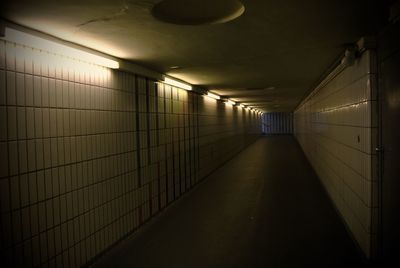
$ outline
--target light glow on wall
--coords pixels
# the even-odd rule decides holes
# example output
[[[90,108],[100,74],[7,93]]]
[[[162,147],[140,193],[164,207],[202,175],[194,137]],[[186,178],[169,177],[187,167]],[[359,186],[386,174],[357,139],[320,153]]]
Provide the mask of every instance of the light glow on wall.
[[[119,61],[114,60],[97,55],[59,43],[52,41],[20,31],[10,28],[6,27],[5,31],[5,35],[2,39],[12,42],[45,51],[58,55],[68,57],[77,60],[98,65],[114,69],[119,69]]]
[[[164,83],[166,83],[166,84],[180,88],[191,91],[192,90],[192,86],[188,84],[184,83],[181,82],[174,79],[168,77],[164,77]]]
[[[214,99],[219,100],[220,98],[220,96],[216,94],[209,92],[207,92],[207,96]]]
[[[226,101],[225,100],[225,104],[228,104],[234,106],[232,105],[236,105],[236,102],[233,101],[229,99]]]

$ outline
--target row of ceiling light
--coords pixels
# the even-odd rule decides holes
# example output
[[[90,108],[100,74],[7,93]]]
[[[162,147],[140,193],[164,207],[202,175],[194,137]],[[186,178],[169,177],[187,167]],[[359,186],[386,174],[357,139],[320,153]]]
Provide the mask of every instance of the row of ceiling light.
[[[103,66],[108,68],[117,69],[119,68],[119,62],[113,59],[104,57],[69,46],[59,43],[44,39],[40,37],[10,28],[6,27],[1,29],[0,39],[3,39],[21,44],[26,44],[30,46],[57,54],[92,63]],[[262,112],[252,107],[241,104],[230,99],[223,98],[215,93],[201,91],[200,93],[204,94],[209,97],[218,100],[223,100],[226,104],[234,106],[239,106],[242,108],[247,109],[262,114]],[[179,81],[170,77],[164,76],[164,83],[180,88],[190,91],[193,90],[192,86],[187,83]]]
[[[224,102],[229,105],[235,106],[235,105],[240,107],[246,109],[257,112],[257,113],[261,114],[263,113],[259,110],[249,106],[247,106],[241,103],[239,103],[230,99],[225,99]],[[207,96],[214,99],[219,100],[221,100],[221,96],[220,96],[216,94],[211,92],[207,92]]]
[[[253,107],[245,105],[242,103],[237,102],[228,98],[224,98],[214,93],[208,91],[204,94],[208,97],[216,100],[220,100],[224,101],[225,104],[233,106],[238,106],[244,109],[250,110],[255,112],[259,114],[262,114],[263,112]],[[164,77],[164,83],[180,88],[190,91],[192,91],[193,87],[189,84],[182,82],[176,80],[169,77]]]

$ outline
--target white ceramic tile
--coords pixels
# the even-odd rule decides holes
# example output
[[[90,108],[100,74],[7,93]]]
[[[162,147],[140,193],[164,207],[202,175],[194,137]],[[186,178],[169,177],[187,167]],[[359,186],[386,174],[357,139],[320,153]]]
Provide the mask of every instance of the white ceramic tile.
[[[49,109],[49,124],[50,136],[52,137],[56,137],[57,135],[57,109],[51,109],[53,108]]]
[[[63,138],[58,138],[57,141],[58,158],[58,164],[60,165],[64,165],[65,163],[65,149],[63,141]]]
[[[16,55],[16,50],[15,45],[14,43],[6,42],[5,46],[6,66],[7,70],[10,70],[15,71]]]
[[[41,77],[37,76],[34,76],[34,86],[33,84],[34,92],[34,106],[38,107],[42,106],[42,83],[41,85],[42,80]]]
[[[20,200],[19,196],[20,192],[19,181],[19,177],[17,176],[11,176],[9,180],[10,185],[11,199],[11,209],[15,210],[20,208]],[[15,230],[18,231],[20,230]]]
[[[7,105],[16,105],[16,77],[15,72],[9,71],[7,71],[6,82]]]
[[[37,139],[36,142],[36,168],[39,169],[43,169],[44,167],[44,147],[43,140],[41,139]]]
[[[33,50],[31,48],[27,47],[25,47],[25,53],[24,51],[23,55],[25,66],[24,65],[25,73],[32,74],[33,74]]]
[[[55,95],[56,105],[58,108],[62,108],[63,106],[63,81],[59,80],[55,80]]]
[[[0,141],[6,141],[7,139],[7,110],[5,106],[0,106]]]
[[[69,82],[65,81],[63,81],[62,84],[62,107],[67,108],[65,107],[69,107]]]
[[[57,107],[57,102],[56,85],[56,80],[52,79],[49,79],[49,106],[52,107]]]
[[[64,135],[67,136],[71,135],[70,126],[70,113],[69,109],[64,109],[63,112],[63,123]]]
[[[6,66],[5,60],[6,62],[6,57],[5,52],[6,54],[5,47],[5,42],[4,40],[0,40],[0,69],[4,69],[6,67],[5,64]]]
[[[26,105],[29,106],[34,106],[34,83],[33,76],[31,75],[27,75],[26,73],[25,78],[25,97]]]
[[[24,106],[26,102],[25,99],[25,79],[24,74],[20,73],[17,73],[16,76],[16,93],[17,105],[19,105]]]
[[[27,140],[27,147],[28,165],[28,171],[30,172],[36,170],[36,145],[35,140]]]
[[[4,177],[8,176],[9,172],[7,171],[9,170],[8,165],[9,160],[8,151],[8,147],[6,142],[0,142],[0,177]],[[4,191],[4,188],[3,189]]]
[[[27,174],[24,174],[19,176],[20,182],[19,181],[20,187],[20,192],[21,202],[21,206],[26,206],[30,204],[29,187],[29,178]],[[25,222],[29,222],[29,214],[28,216],[28,221]],[[25,239],[27,238],[26,236]],[[29,233],[30,235],[30,232]]]
[[[17,112],[16,107],[8,107],[7,110],[7,132],[8,140],[13,140],[17,139]]]
[[[6,103],[6,73],[5,71],[0,69],[0,105],[5,105]]]
[[[23,140],[18,142],[18,157],[19,173],[24,173],[28,171],[28,152],[27,141]]]
[[[37,49],[33,49],[31,55],[32,53],[33,65],[33,74],[37,76],[38,76],[42,75],[41,68],[41,61],[42,59],[40,54],[42,53]]]
[[[35,108],[29,107],[27,107],[26,110],[26,124],[27,138],[30,139],[34,138],[35,136]]]
[[[64,116],[64,112],[63,109],[57,109],[56,112],[56,120],[57,136],[63,136],[64,134],[64,124],[63,120]]]
[[[35,108],[34,111],[35,121],[34,119],[35,125],[35,137],[38,138],[42,138],[43,136],[43,118],[42,109],[40,108]]]

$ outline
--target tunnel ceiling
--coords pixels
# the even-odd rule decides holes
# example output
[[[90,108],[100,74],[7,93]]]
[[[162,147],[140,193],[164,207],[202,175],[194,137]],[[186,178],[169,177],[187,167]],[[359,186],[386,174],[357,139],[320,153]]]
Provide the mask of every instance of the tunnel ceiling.
[[[128,60],[206,88],[219,94],[228,96],[236,100],[255,104],[265,111],[292,111],[304,96],[327,69],[343,51],[345,44],[354,42],[371,30],[373,5],[370,1],[322,0],[277,0],[241,1],[245,7],[243,15],[236,19],[223,24],[197,25],[175,25],[156,20],[151,14],[152,7],[160,1],[154,0],[141,0],[118,1],[97,0],[83,1],[71,0],[65,1],[44,0],[28,1],[15,0],[2,5],[1,16],[13,22]]]

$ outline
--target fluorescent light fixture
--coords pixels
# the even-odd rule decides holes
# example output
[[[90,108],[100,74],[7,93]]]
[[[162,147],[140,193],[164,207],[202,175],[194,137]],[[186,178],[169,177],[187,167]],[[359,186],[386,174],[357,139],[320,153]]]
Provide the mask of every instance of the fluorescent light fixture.
[[[232,105],[236,105],[236,102],[233,101],[229,99],[224,103]]]
[[[209,92],[207,92],[207,96],[214,99],[219,100],[220,98],[220,96],[216,94]]]
[[[5,31],[5,35],[4,39],[8,41],[13,42],[30,47],[46,51],[50,53],[58,55],[72,58],[77,60],[102,66],[115,69],[119,69],[119,61],[114,60],[97,55],[78,49],[56,42],[49,40],[30,34],[10,28],[6,27]]]
[[[184,83],[178,81],[168,77],[164,77],[164,81],[165,83],[170,85],[173,86],[187,90],[191,91],[192,90],[192,86],[188,84]]]

